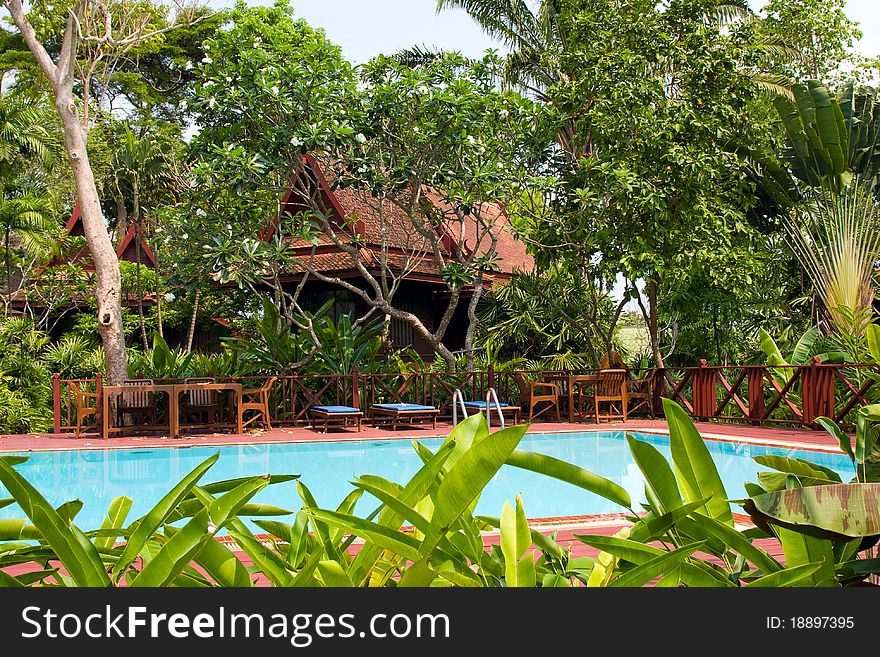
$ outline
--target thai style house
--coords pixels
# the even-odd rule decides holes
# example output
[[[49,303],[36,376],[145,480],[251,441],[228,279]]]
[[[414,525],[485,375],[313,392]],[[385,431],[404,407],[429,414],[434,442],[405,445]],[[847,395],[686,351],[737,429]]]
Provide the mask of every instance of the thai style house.
[[[292,185],[281,201],[280,216],[313,213],[316,204],[327,218],[334,233],[356,248],[354,254],[345,251],[324,230],[311,241],[296,239],[290,241],[296,260],[308,265],[287,274],[286,281],[292,288],[306,277],[299,301],[305,308],[314,310],[331,297],[335,299],[334,312],[359,317],[369,310],[369,305],[355,293],[338,283],[344,281],[373,295],[373,288],[365,273],[377,282],[385,277],[387,286],[396,285],[392,307],[415,314],[430,331],[435,330],[449,305],[450,292],[433,249],[437,248],[451,262],[461,252],[469,258],[494,252],[494,264],[483,276],[484,290],[510,279],[516,271],[530,271],[535,265],[523,242],[517,238],[506,212],[500,204],[483,203],[480,211],[461,221],[444,221],[441,217],[450,216],[450,208],[435,192],[424,190],[420,198],[421,213],[434,213],[441,218],[425,224],[433,226],[437,237],[421,235],[409,214],[397,204],[379,200],[364,191],[332,184],[332,175],[314,157],[304,156],[304,173]],[[475,286],[466,284],[442,342],[452,351],[463,349],[468,325],[467,308]],[[406,320],[391,318],[390,338],[394,347],[411,346],[422,355],[432,355],[431,347]],[[271,227],[264,232],[264,239],[270,238],[274,232]]]
[[[88,296],[81,286],[94,274],[95,268],[85,241],[85,233],[78,204],[74,208],[64,228],[64,238],[81,238],[68,241],[67,251],[34,269],[26,279],[16,281],[18,291],[12,295],[9,308],[12,312],[30,315],[38,315],[50,307],[52,313],[63,314],[71,310],[88,308]],[[116,247],[117,257],[122,261],[141,264],[150,269],[156,269],[156,256],[143,237],[137,242],[135,226],[131,225]],[[26,293],[27,286],[34,282],[45,284],[50,275],[54,284],[45,287],[49,293],[43,294]],[[144,290],[140,301],[144,307],[155,305],[155,293],[151,290]],[[122,301],[133,310],[138,304],[137,295],[130,293]],[[64,265],[76,265],[72,271]]]

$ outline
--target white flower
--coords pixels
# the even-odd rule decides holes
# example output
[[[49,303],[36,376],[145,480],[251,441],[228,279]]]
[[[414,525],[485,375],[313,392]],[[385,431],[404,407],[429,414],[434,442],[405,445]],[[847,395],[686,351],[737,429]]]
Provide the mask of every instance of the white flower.
[[[216,103],[215,98],[212,96],[209,100],[209,108],[211,108],[213,109]]]
[[[214,86],[215,82],[212,80],[207,80],[209,81],[205,82],[204,87],[210,87]]]
[[[366,138],[362,133],[358,133],[355,137],[355,139],[357,142],[362,144],[366,142]]]
[[[303,140],[298,137],[294,137],[290,139],[291,146],[292,144],[294,147],[298,147],[304,144]]]
[[[188,233],[185,233],[180,237],[185,240],[189,238],[189,237]]]
[[[228,223],[226,224],[226,228],[230,231],[232,231],[232,225]]]
[[[203,57],[201,61],[204,63],[209,64],[213,62],[212,58],[206,56],[204,57]]]
[[[501,109],[499,113],[501,117],[505,118],[508,117],[509,113],[507,109]]]
[[[185,69],[187,70],[191,70],[193,67],[193,65],[191,61],[189,60],[187,60],[184,66]]]
[[[273,95],[277,95],[279,93],[279,89],[277,85],[273,85],[270,90],[271,91]]]
[[[184,110],[187,109],[188,105],[187,101],[184,99],[185,100],[181,100],[179,104],[180,108]]]
[[[227,83],[232,82],[232,77],[226,75],[225,80]]]
[[[166,302],[170,302],[174,301],[176,297],[172,292],[168,292],[163,297]]]
[[[473,144],[477,143],[476,142],[475,138],[471,135],[468,135],[467,139],[469,143]]]

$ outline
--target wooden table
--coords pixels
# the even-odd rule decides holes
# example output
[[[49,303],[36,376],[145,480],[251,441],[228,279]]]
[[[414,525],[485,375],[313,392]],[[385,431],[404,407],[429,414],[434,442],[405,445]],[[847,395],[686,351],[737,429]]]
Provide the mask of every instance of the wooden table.
[[[179,410],[177,388],[177,384],[145,384],[136,386],[114,385],[102,385],[102,437],[107,438],[111,433],[124,431],[125,427],[112,427],[112,415],[110,405],[111,396],[119,395],[123,393],[164,393],[168,395],[169,401],[169,421],[168,432],[170,436],[175,436],[179,430],[178,423],[178,414]]]
[[[149,384],[134,386],[112,386],[106,385],[102,387],[102,407],[103,411],[102,426],[102,437],[107,438],[111,433],[123,431],[126,427],[116,427],[112,426],[110,403],[110,397],[126,392],[151,393],[164,393],[168,395],[169,401],[169,409],[168,434],[171,438],[180,436],[179,413],[179,397],[182,392],[197,390],[214,390],[221,391],[225,390],[233,392],[235,396],[236,409],[240,408],[242,397],[242,384],[236,383],[209,383],[164,384]],[[242,421],[240,413],[235,413],[236,421],[236,433],[242,434]]]
[[[569,422],[575,422],[575,416],[580,414],[575,412],[574,401],[574,395],[575,385],[578,383],[596,383],[598,379],[597,375],[571,375],[567,377],[568,393],[568,408]]]
[[[188,391],[203,390],[226,391],[234,392],[236,412],[232,414],[236,419],[236,434],[243,434],[242,419],[241,413],[237,411],[241,408],[243,386],[239,383],[220,383],[198,382],[191,382],[176,385],[177,391],[174,398],[179,397],[180,393]],[[176,419],[175,424],[179,432],[179,427]],[[175,401],[175,406],[179,406],[177,401]],[[174,436],[179,435],[175,432]]]

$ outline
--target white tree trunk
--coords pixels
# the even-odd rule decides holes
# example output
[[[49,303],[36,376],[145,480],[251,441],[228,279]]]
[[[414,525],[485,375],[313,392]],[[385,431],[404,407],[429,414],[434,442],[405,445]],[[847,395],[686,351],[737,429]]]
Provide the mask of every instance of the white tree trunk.
[[[73,72],[77,49],[79,22],[84,10],[84,0],[80,0],[68,14],[67,24],[56,64],[44,47],[26,16],[20,0],[5,0],[4,5],[9,11],[26,44],[51,85],[55,98],[55,105],[62,123],[64,144],[75,180],[82,221],[87,242],[95,267],[96,287],[95,291],[98,309],[97,319],[105,353],[105,366],[108,384],[118,384],[127,377],[127,359],[121,313],[121,279],[118,260],[105,223],[86,145],[87,129],[80,121],[73,95],[74,76]]]
[[[95,291],[98,309],[97,319],[105,353],[105,366],[109,385],[120,384],[127,376],[127,358],[121,312],[121,278],[118,259],[105,223],[93,174],[89,161],[86,145],[86,135],[81,125],[70,93],[58,93],[65,90],[56,90],[56,105],[64,130],[64,143],[76,183],[77,195],[85,235],[91,256],[95,266]]]

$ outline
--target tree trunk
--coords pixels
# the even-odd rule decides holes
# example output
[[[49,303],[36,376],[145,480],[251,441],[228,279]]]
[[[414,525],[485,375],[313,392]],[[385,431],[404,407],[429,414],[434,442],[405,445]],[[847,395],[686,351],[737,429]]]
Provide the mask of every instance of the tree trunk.
[[[158,251],[156,251],[156,286],[155,291],[156,297],[157,329],[159,334],[164,340],[164,335],[162,315],[162,304],[161,281],[158,256]]]
[[[123,240],[128,230],[128,214],[124,199],[118,199],[116,201],[117,225],[117,239],[119,243]]]
[[[470,372],[474,371],[475,358],[473,349],[474,337],[478,322],[476,314],[476,308],[483,292],[482,275],[480,275],[475,285],[474,292],[469,302],[467,311],[468,317],[468,326],[465,339],[466,369]]]
[[[648,329],[650,342],[656,365],[659,369],[665,367],[662,356],[659,342],[658,327],[658,312],[657,303],[658,287],[656,282],[652,279],[647,282],[647,290],[649,306],[648,323]]]
[[[96,294],[98,309],[98,325],[105,353],[105,366],[108,384],[117,385],[127,378],[127,358],[121,311],[121,279],[118,259],[105,224],[98,194],[86,147],[86,135],[78,119],[71,89],[56,89],[56,108],[62,121],[64,144],[74,176],[85,236],[95,268]]]
[[[188,331],[186,345],[186,351],[191,352],[193,343],[200,298],[200,289],[196,288],[194,295],[193,306],[190,324]]]
[[[148,348],[148,340],[146,332],[145,319],[143,307],[143,291],[141,273],[142,256],[141,253],[140,211],[139,200],[139,189],[136,183],[133,189],[133,212],[132,219],[135,231],[134,234],[136,254],[136,291],[141,335],[144,349]]]
[[[105,353],[105,367],[108,384],[120,384],[127,376],[127,358],[121,311],[121,280],[118,260],[105,224],[93,172],[90,166],[86,142],[87,129],[79,120],[73,95],[74,69],[81,18],[85,8],[84,1],[77,2],[68,16],[57,64],[52,60],[26,16],[20,0],[5,0],[4,5],[9,11],[24,40],[54,90],[56,108],[62,124],[64,144],[74,176],[85,236],[95,268],[98,325]]]

